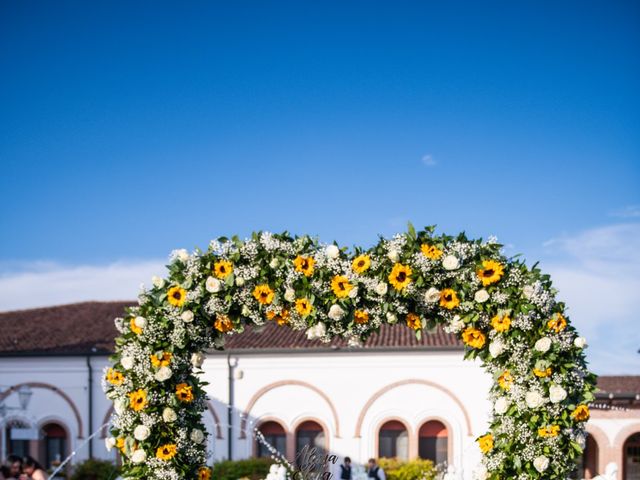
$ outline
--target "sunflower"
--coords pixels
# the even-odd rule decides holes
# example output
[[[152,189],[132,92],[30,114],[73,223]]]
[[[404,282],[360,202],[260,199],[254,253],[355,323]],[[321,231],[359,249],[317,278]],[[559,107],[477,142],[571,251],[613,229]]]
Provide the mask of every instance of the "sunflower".
[[[222,333],[226,333],[233,330],[233,323],[227,315],[217,315],[214,324],[215,329]]]
[[[420,330],[422,327],[422,322],[420,318],[417,314],[413,313],[409,313],[406,317],[406,323],[409,328],[411,328],[415,330]]]
[[[184,403],[191,403],[194,399],[193,390],[192,392],[192,387],[185,383],[181,383],[176,386],[176,396],[178,400]]]
[[[142,328],[137,326],[135,323],[135,317],[132,317],[130,321],[130,327],[131,331],[138,335],[142,334],[143,330]]]
[[[310,301],[306,298],[301,298],[296,300],[295,305],[296,310],[301,317],[303,317],[308,316],[311,312],[313,308]]]
[[[233,265],[230,261],[222,260],[214,263],[214,273],[216,277],[220,279],[224,279],[230,275],[233,271]]]
[[[160,355],[154,354],[150,355],[151,362],[154,367],[159,367],[168,366],[170,363],[173,355],[169,352],[164,352]]]
[[[331,283],[331,287],[335,295],[339,298],[346,298],[354,287],[349,281],[347,277],[339,275],[333,277]]]
[[[266,313],[267,319],[276,321],[279,326],[283,326],[288,324],[289,322],[290,313],[288,309],[284,309],[279,313],[274,312],[276,311],[271,310]]]
[[[198,480],[211,480],[211,469],[207,467],[200,467],[198,471]]]
[[[272,303],[274,298],[274,291],[266,284],[262,284],[257,286],[256,286],[253,292],[254,297],[260,304],[264,305],[268,305]]]
[[[396,290],[400,291],[407,287],[411,282],[412,269],[408,266],[403,265],[399,263],[396,263],[393,268],[388,278],[388,279],[391,284]]]
[[[430,259],[435,260],[439,259],[443,254],[443,251],[439,249],[434,245],[422,244],[421,246],[421,250],[424,256]]]
[[[174,457],[177,453],[177,446],[174,444],[166,444],[157,448],[156,454],[156,458],[164,461],[169,460]]]
[[[493,435],[490,433],[478,438],[477,441],[479,445],[480,450],[485,454],[492,450],[494,446],[494,444]]]
[[[352,268],[355,273],[360,274],[364,272],[370,268],[371,262],[370,256],[363,254],[355,258],[352,263]]]
[[[534,375],[540,378],[542,378],[550,376],[552,372],[552,368],[550,367],[545,368],[547,369],[542,369],[534,368],[533,371]]]
[[[306,277],[310,277],[314,271],[315,259],[312,257],[302,256],[298,255],[293,261],[296,271],[303,273]]]
[[[538,434],[539,436],[544,438],[549,437],[556,437],[559,433],[560,429],[560,425],[550,425],[548,426],[539,428],[538,430]]]
[[[112,368],[109,368],[106,377],[107,381],[113,385],[121,385],[124,381],[124,377],[122,373]]]
[[[504,390],[510,390],[511,386],[513,382],[513,378],[509,370],[505,370],[498,378],[498,383],[500,387]]]
[[[571,413],[571,417],[575,419],[576,421],[583,422],[588,420],[590,416],[590,414],[589,409],[587,405],[582,404],[577,406],[573,412]]]
[[[554,330],[557,334],[566,328],[567,324],[566,318],[560,313],[556,313],[553,318],[548,321],[547,326],[550,330]]]
[[[186,297],[186,291],[182,288],[178,286],[173,286],[175,287],[170,288],[167,295],[167,298],[170,304],[177,307],[181,307],[185,303]]]
[[[511,318],[507,315],[501,316],[497,315],[491,319],[491,324],[495,331],[500,332],[504,332],[510,329],[511,322]]]
[[[473,348],[479,349],[483,347],[486,341],[486,338],[483,332],[473,327],[468,327],[463,331],[462,336],[463,342],[467,345]]]
[[[143,389],[139,389],[135,391],[128,394],[130,401],[130,407],[135,411],[139,411],[143,409],[147,406],[147,394]]]
[[[116,440],[116,448],[120,450],[124,455],[125,452],[125,439],[122,437],[118,437]]]
[[[504,267],[499,263],[493,260],[484,260],[482,263],[482,268],[477,269],[477,274],[483,285],[484,286],[490,285],[494,283],[498,282],[504,273]]]
[[[461,303],[456,293],[453,289],[448,288],[442,290],[440,294],[440,306],[450,310],[456,307]]]
[[[354,319],[355,323],[360,324],[364,324],[368,323],[369,319],[369,313],[363,310],[355,310],[354,315]]]

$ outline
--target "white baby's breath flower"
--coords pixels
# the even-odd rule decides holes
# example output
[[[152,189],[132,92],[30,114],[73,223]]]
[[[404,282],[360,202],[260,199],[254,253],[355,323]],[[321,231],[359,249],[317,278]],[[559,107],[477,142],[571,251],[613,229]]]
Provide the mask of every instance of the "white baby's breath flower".
[[[131,458],[132,463],[138,464],[143,463],[146,461],[146,455],[145,451],[141,449],[137,449],[132,453]]]
[[[201,367],[204,361],[205,357],[201,352],[197,352],[192,354],[191,359],[191,363],[194,367],[199,368]]]
[[[335,304],[333,304],[330,308],[328,313],[328,317],[332,320],[337,321],[343,318],[345,314],[345,312],[339,305]]]
[[[533,463],[534,467],[539,473],[543,473],[548,468],[549,464],[549,460],[550,459],[545,456],[539,456],[534,459]]]
[[[474,293],[474,300],[478,303],[483,303],[487,301],[490,297],[489,293],[485,289],[481,289]]]
[[[425,302],[429,303],[433,303],[437,302],[440,298],[440,292],[437,288],[433,287],[431,287],[425,292],[424,297]]]
[[[584,337],[578,336],[580,337],[576,337],[574,341],[574,346],[578,348],[582,349],[586,348],[588,344],[587,343],[586,338]]]
[[[339,257],[340,253],[340,252],[339,248],[335,245],[328,245],[325,250],[327,257],[331,259],[335,259]]]
[[[543,337],[536,341],[537,342],[533,345],[535,350],[543,353],[547,352],[550,348],[552,343],[551,339],[548,337]]]
[[[143,441],[147,439],[150,435],[150,429],[145,425],[139,425],[135,427],[133,434],[135,439],[139,441]]]
[[[387,293],[388,289],[388,286],[386,282],[380,282],[375,286],[375,291],[378,295],[383,296]]]
[[[167,423],[171,423],[176,421],[177,419],[177,415],[175,411],[171,408],[170,407],[166,407],[163,411],[162,416],[163,420]]]
[[[164,279],[158,276],[153,276],[152,279],[152,284],[157,288],[161,288],[163,287],[165,282]]]
[[[189,310],[185,310],[181,315],[181,318],[183,322],[189,323],[193,321],[194,317],[194,316],[193,312]]]
[[[209,276],[206,281],[205,287],[208,292],[212,293],[216,293],[220,291],[222,287],[222,282],[219,280],[213,277]]]
[[[494,404],[494,411],[498,414],[504,414],[508,409],[510,405],[510,404],[509,400],[505,397],[499,397]]]
[[[172,371],[170,368],[166,366],[161,366],[155,374],[154,377],[156,380],[162,382],[168,380],[172,375]]]
[[[201,444],[204,441],[205,437],[204,432],[203,434],[202,430],[197,429],[193,429],[191,432],[190,437],[191,441],[192,441],[197,444]]]
[[[130,370],[134,365],[134,361],[133,357],[129,356],[123,356],[120,360],[120,362],[122,366],[125,370]]]
[[[144,317],[140,316],[137,316],[134,321],[135,326],[142,329],[146,327],[147,323],[147,321]]]
[[[458,258],[453,255],[448,255],[443,258],[442,263],[443,267],[447,270],[454,270],[458,268],[459,268],[460,263]]]
[[[549,389],[549,398],[552,403],[559,403],[567,397],[567,393],[565,389],[558,385],[553,384]]]
[[[284,299],[289,302],[294,302],[296,298],[296,294],[294,289],[290,288],[288,288],[285,290]]]
[[[540,407],[544,402],[544,398],[536,391],[528,391],[525,396],[525,402],[529,408],[534,409]]]

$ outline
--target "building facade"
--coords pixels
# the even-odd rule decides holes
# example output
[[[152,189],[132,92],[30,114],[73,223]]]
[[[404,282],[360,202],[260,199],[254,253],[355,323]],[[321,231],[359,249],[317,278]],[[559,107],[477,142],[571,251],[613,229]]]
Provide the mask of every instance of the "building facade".
[[[463,348],[454,337],[439,331],[426,335],[419,343],[404,326],[386,327],[368,340],[364,348],[354,349],[337,340],[328,345],[309,341],[300,333],[270,323],[261,332],[251,331],[229,337],[224,351],[210,351],[203,367],[210,399],[205,418],[214,459],[237,459],[270,454],[261,437],[293,462],[305,445],[312,445],[341,457],[349,455],[356,463],[364,463],[370,457],[426,458],[452,465],[468,479],[481,456],[474,439],[486,432],[490,411],[487,395],[491,380],[477,362],[463,361]],[[114,452],[108,453],[103,445],[112,406],[103,395],[101,381],[115,333],[112,319],[121,314],[126,303],[109,302],[91,303],[0,313],[0,397],[5,407],[0,438],[2,453],[30,454],[51,467],[76,450],[72,464],[91,457],[116,459]],[[589,433],[585,454],[576,478],[591,478],[612,462],[617,465],[619,480],[640,479],[640,377],[600,377],[598,402],[586,427]],[[20,393],[31,393],[26,409],[20,409]]]

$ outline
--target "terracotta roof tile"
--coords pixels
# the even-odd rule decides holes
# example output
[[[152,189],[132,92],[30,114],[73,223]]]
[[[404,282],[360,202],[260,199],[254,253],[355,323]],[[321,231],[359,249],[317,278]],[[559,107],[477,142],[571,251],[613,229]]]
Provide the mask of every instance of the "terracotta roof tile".
[[[634,376],[629,375],[625,376],[602,376],[598,377],[597,385],[600,391],[599,393],[628,394],[640,394],[640,376]]]

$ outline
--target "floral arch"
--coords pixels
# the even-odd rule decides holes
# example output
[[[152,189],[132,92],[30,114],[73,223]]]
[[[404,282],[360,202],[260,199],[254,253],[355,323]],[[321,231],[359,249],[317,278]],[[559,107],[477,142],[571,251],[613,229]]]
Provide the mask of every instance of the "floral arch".
[[[207,348],[223,349],[226,336],[266,322],[305,331],[308,337],[327,341],[336,336],[347,337],[355,347],[383,323],[403,323],[420,337],[423,331],[439,326],[458,335],[466,346],[465,358],[480,358],[495,381],[488,395],[495,404],[489,430],[476,440],[483,454],[484,477],[490,479],[566,479],[584,445],[584,428],[595,388],[595,376],[588,371],[583,350],[585,343],[568,321],[563,303],[556,300],[549,276],[515,258],[506,258],[495,241],[469,240],[463,233],[455,237],[435,234],[432,226],[418,232],[410,225],[407,233],[384,239],[368,250],[356,247],[351,252],[334,244],[324,245],[309,236],[294,237],[288,234],[254,233],[248,240],[220,238],[211,242],[207,251],[173,251],[166,279],[154,277],[153,287],[140,293],[139,304],[115,321],[120,334],[104,383],[107,396],[114,402],[113,426],[106,445],[117,448],[123,453],[125,477],[143,479],[210,479],[212,474],[206,463],[206,435],[200,416],[206,408],[206,395],[198,374]]]

